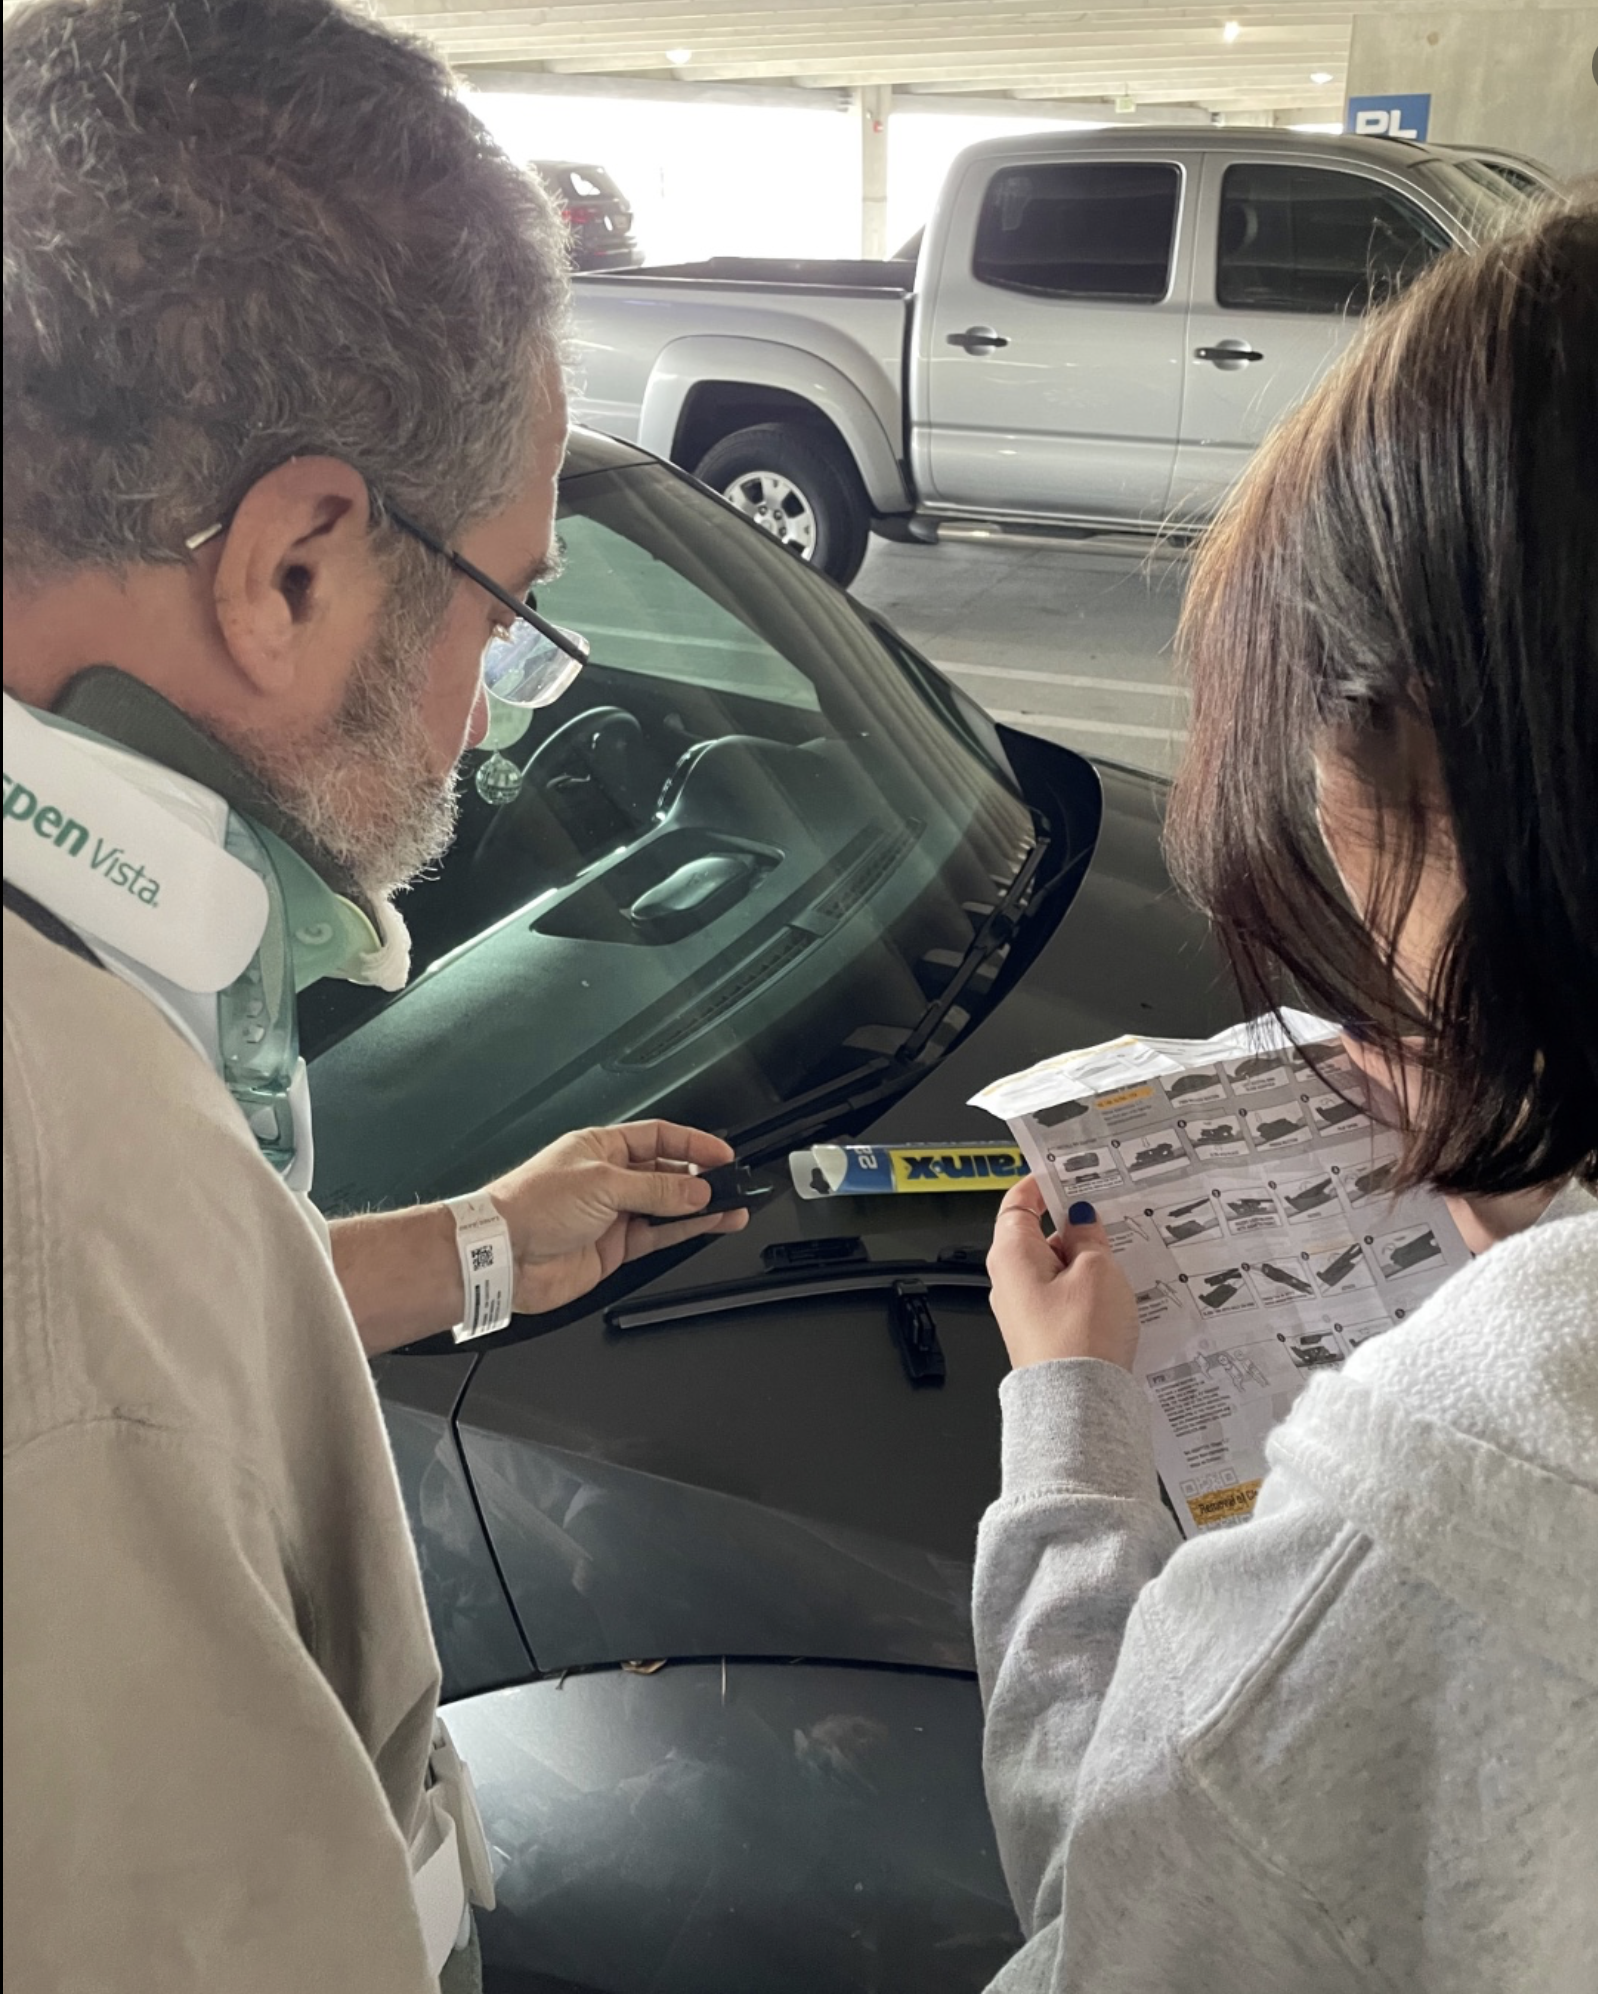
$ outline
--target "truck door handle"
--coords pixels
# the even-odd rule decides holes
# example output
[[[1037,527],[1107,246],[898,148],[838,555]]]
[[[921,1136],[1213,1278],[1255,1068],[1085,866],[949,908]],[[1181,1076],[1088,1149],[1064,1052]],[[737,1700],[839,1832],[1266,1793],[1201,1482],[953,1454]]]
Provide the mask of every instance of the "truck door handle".
[[[991,327],[977,325],[964,331],[947,335],[947,343],[973,354],[985,352],[1006,347],[1010,341]]]
[[[1247,341],[1239,339],[1225,339],[1212,346],[1202,346],[1196,349],[1194,357],[1199,360],[1206,361],[1225,371],[1236,371],[1251,362],[1263,360],[1264,355],[1250,346]]]

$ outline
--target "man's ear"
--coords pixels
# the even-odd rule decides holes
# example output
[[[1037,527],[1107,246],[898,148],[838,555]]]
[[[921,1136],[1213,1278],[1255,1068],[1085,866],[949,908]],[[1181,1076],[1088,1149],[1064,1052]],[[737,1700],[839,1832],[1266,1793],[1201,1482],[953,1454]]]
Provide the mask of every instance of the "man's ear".
[[[349,667],[370,641],[380,613],[386,585],[371,550],[368,491],[362,478],[346,463],[331,457],[301,457],[274,468],[251,487],[233,515],[222,545],[212,587],[217,623],[236,670],[256,695],[270,701],[287,696],[316,706],[340,692]]]

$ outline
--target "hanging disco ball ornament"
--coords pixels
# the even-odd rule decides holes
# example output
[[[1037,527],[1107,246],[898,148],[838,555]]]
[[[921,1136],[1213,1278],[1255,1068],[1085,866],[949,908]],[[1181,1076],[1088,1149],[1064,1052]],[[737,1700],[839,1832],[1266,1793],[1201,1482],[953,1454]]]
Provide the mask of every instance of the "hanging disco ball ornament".
[[[475,773],[474,785],[480,797],[491,806],[500,807],[512,802],[519,795],[523,781],[523,771],[496,749],[481,765]]]
[[[488,696],[488,726],[479,745],[486,757],[475,772],[474,784],[479,796],[491,806],[500,807],[513,801],[521,791],[524,772],[504,754],[503,750],[523,738],[533,718],[531,709],[500,700],[490,689]]]

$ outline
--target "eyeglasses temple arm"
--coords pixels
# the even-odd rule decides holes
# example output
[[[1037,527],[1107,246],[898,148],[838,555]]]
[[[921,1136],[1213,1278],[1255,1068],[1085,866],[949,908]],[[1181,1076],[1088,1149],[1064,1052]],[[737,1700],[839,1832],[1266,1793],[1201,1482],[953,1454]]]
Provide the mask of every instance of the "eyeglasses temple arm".
[[[427,531],[387,501],[380,501],[385,514],[395,525],[448,562],[456,571],[472,581],[513,614],[533,627],[565,655],[582,663],[587,663],[586,656],[574,647],[559,629],[541,616],[524,601],[520,601],[472,562]]]

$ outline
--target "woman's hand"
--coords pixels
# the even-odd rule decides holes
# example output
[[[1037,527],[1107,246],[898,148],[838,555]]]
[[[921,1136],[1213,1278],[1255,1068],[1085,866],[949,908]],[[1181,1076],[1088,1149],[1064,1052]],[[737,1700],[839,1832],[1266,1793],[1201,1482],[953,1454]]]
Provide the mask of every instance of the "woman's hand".
[[[1090,1203],[1071,1206],[1068,1225],[1049,1238],[1043,1235],[1044,1199],[1036,1179],[1028,1177],[1010,1189],[1001,1206],[987,1262],[992,1287],[991,1303],[1013,1365],[1017,1368],[1057,1358],[1096,1357],[1131,1369],[1140,1332],[1132,1288],[1116,1264],[1103,1227]]]

